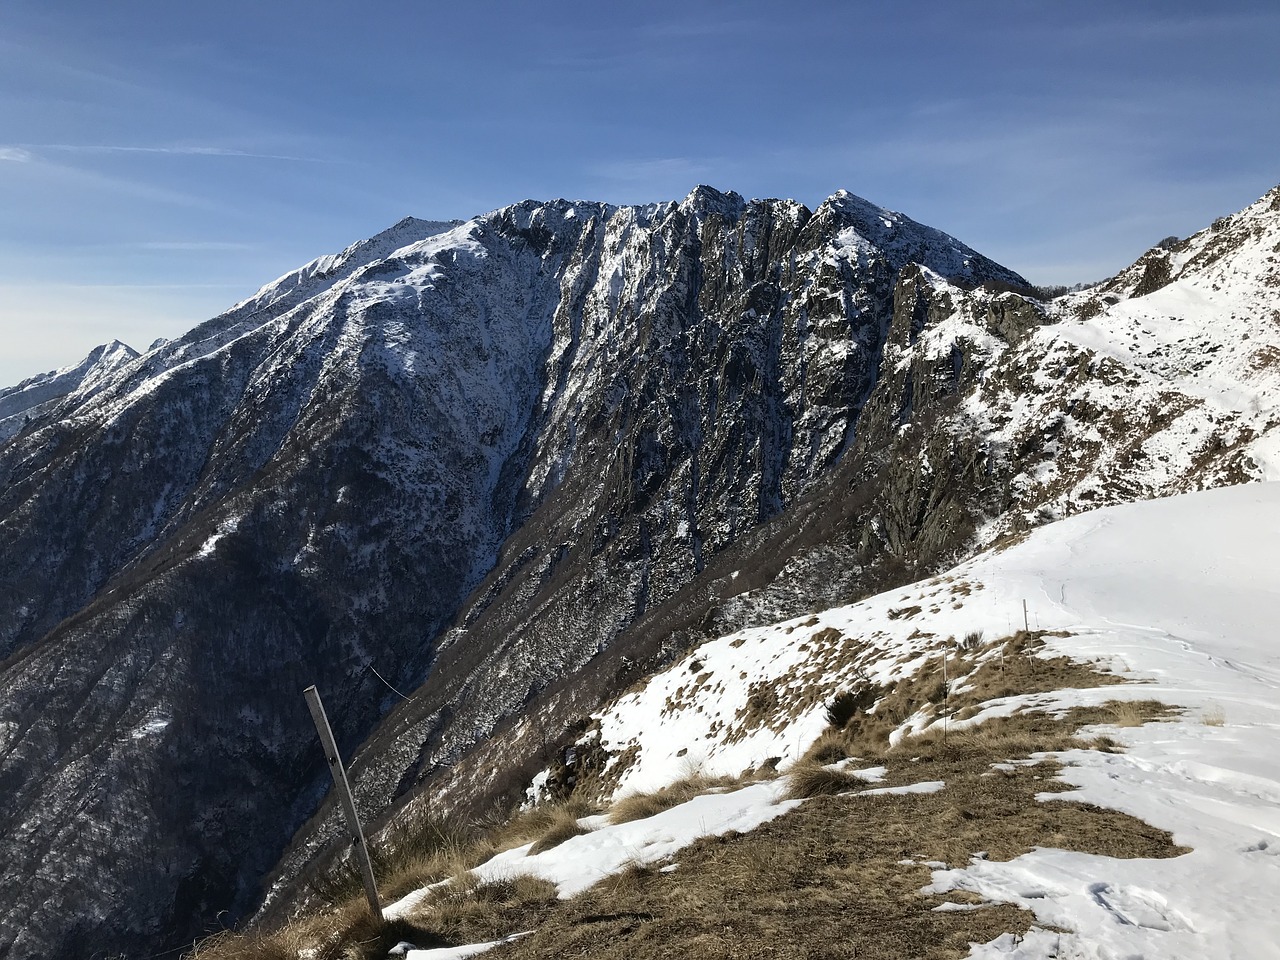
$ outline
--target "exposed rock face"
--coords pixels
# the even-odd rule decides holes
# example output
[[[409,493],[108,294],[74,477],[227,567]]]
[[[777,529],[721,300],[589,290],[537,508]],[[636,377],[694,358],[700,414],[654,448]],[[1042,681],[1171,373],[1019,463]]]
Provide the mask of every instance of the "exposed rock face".
[[[427,684],[383,729],[400,733],[391,750],[366,749],[359,766],[362,800],[378,807],[461,755],[550,686],[572,676],[652,611],[667,609],[721,555],[823,485],[857,440],[858,414],[877,385],[900,271],[912,261],[967,284],[1023,281],[948,237],[844,193],[812,212],[790,201],[750,201],[701,187],[682,202],[633,209],[581,203],[524,203],[460,225],[405,221],[383,235],[311,264],[187,335],[126,364],[91,390],[54,395],[0,447],[0,651],[9,654],[0,677],[0,830],[7,839],[0,895],[4,950],[14,957],[162,949],[191,940],[218,911],[244,912],[259,896],[258,882],[321,796],[325,781],[299,691],[317,682],[348,752],[397,699],[374,673],[405,689]]]

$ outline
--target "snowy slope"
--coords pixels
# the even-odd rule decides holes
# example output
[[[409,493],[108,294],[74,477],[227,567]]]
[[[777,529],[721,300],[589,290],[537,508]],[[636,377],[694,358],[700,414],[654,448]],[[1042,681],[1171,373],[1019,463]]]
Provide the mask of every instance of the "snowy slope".
[[[1040,924],[1064,927],[1070,934],[1035,932],[1017,943],[1011,936],[974,950],[977,957],[1280,957],[1280,916],[1274,906],[1280,882],[1280,756],[1275,750],[1280,714],[1280,484],[1254,484],[1090,512],[1037,530],[1017,545],[978,557],[943,576],[813,617],[715,640],[597,714],[600,742],[616,756],[631,759],[616,793],[653,789],[697,770],[733,775],[772,756],[796,759],[823,728],[823,703],[859,675],[880,681],[913,673],[952,638],[980,629],[990,638],[1009,634],[1027,602],[1032,626],[1065,634],[1046,638],[1049,653],[1087,661],[1141,683],[1005,698],[963,724],[975,724],[1023,705],[1054,709],[1126,698],[1153,698],[1183,709],[1179,720],[1133,728],[1104,728],[1127,748],[1119,754],[1075,750],[1061,755],[1074,791],[1043,799],[1076,799],[1124,811],[1172,833],[1191,852],[1171,860],[1122,860],[1043,848],[1006,863],[976,859],[966,866],[936,870],[930,891],[966,890],[1031,909]],[[594,867],[582,863],[610,846],[606,828],[529,860],[530,868],[575,890]],[[753,730],[737,722],[755,690],[776,687],[785,691]],[[758,809],[767,787],[721,795],[716,802]],[[618,869],[604,852],[594,870]],[[671,823],[688,822],[676,807]],[[707,833],[720,831],[709,817]]]
[[[1016,295],[995,298],[965,291],[928,273],[919,282],[931,310],[931,321],[918,337],[886,347],[886,364],[910,386],[957,365],[980,364],[974,389],[963,391],[947,428],[1004,490],[997,507],[979,527],[977,542],[989,545],[1003,534],[1103,506],[1253,480],[1280,480],[1280,191],[1277,187],[1255,203],[1171,247],[1157,247],[1109,282],[1044,305],[1041,320],[1012,345],[983,328],[982,316]]]
[[[1280,360],[1280,193],[1279,187],[1238,213],[1224,218],[1171,248],[1156,248],[1114,280],[1094,290],[1065,298],[1060,309],[1079,313],[1085,304],[1103,302],[1104,312],[1080,321],[1064,323],[1055,331],[1058,337],[1142,372],[1147,382],[1171,385],[1212,411],[1228,414],[1257,439],[1246,439],[1244,449],[1261,467],[1267,479],[1280,479]],[[1170,439],[1190,441],[1186,425]]]

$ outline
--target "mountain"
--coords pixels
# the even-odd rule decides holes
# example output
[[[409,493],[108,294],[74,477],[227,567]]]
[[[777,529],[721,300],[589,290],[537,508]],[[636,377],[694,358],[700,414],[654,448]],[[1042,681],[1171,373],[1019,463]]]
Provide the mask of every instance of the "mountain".
[[[8,801],[0,818],[7,852],[0,897],[11,957],[167,948],[189,941],[222,911],[241,914],[259,899],[258,882],[322,795],[325,780],[299,692],[313,682],[323,691],[344,750],[352,749],[397,698],[382,681],[409,690],[423,681],[484,692],[427,717],[434,730],[419,771],[390,771],[377,786],[386,804],[434,764],[430,749],[458,756],[553,679],[581,667],[643,611],[670,598],[741,534],[781,511],[841,459],[876,376],[898,274],[913,257],[967,283],[1023,281],[949,237],[843,193],[812,212],[790,201],[753,201],[701,187],[682,202],[631,208],[574,202],[524,203],[457,225],[412,221],[280,280],[226,313],[128,363],[86,397],[71,393],[0,446],[2,729],[0,772]],[[488,609],[490,622],[524,620],[520,633],[483,647],[466,639],[468,619]]]
[[[18,432],[34,417],[51,412],[56,403],[73,394],[76,398],[72,403],[85,401],[122,366],[137,357],[139,353],[117,340],[93,349],[79,364],[29,378],[12,387],[0,389],[0,441],[11,437]]]
[[[1092,506],[1271,476],[1277,464],[1274,260],[1280,191],[1100,286],[1045,305],[1028,297],[1023,279],[943,234],[842,192],[812,211],[792,201],[753,200],[700,187],[681,202],[628,208],[576,201],[518,204],[461,224],[410,220],[280,279],[230,311],[82,386],[51,393],[0,447],[0,782],[4,789],[0,943],[11,957],[159,951],[186,944],[218,917],[287,913],[309,899],[307,878],[343,850],[301,689],[314,682],[322,692],[365,813],[380,822],[425,795],[444,812],[518,798],[553,747],[573,740],[599,704],[704,639],[857,598],[937,569],[987,544]]]

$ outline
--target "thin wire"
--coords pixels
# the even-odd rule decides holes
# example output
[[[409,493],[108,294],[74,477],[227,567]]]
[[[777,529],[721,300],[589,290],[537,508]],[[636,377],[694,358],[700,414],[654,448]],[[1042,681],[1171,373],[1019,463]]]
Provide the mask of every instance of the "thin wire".
[[[411,702],[414,698],[406,696],[393,686],[369,663],[368,667],[375,675],[380,680],[391,690],[403,699]]]

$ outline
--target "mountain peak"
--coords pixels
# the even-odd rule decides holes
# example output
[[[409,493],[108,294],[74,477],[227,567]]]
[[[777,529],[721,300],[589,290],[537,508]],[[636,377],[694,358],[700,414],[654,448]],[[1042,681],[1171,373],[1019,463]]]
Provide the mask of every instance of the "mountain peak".
[[[706,184],[698,184],[680,204],[701,214],[716,213],[733,218],[739,216],[745,208],[746,202],[741,195],[733,191],[723,192]]]

